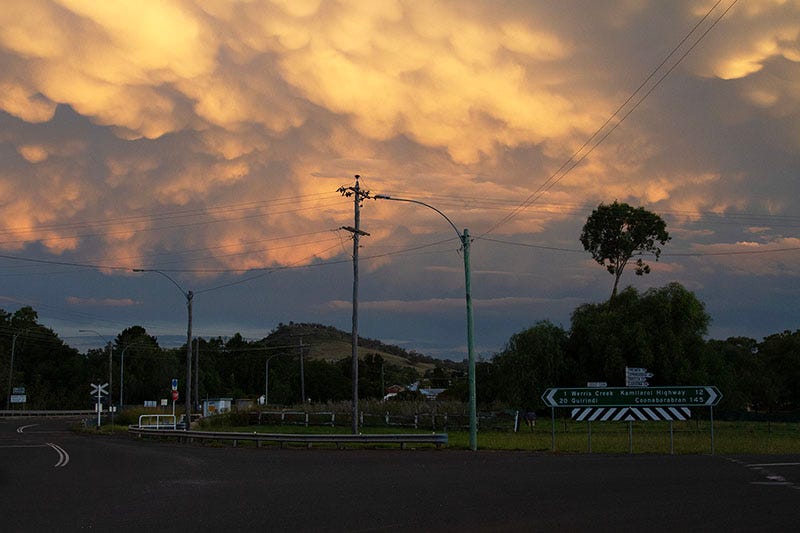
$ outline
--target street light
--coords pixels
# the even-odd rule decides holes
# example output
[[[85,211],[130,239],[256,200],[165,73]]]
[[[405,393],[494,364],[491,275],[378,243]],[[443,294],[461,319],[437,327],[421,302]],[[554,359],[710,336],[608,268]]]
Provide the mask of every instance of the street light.
[[[193,292],[184,290],[173,278],[162,271],[154,269],[133,269],[133,272],[147,273],[151,272],[159,274],[166,278],[176,286],[186,299],[187,303],[188,316],[187,337],[186,381],[185,402],[185,424],[184,428],[186,431],[190,430],[190,426],[192,405],[191,399],[192,359],[192,312]]]
[[[106,339],[103,335],[98,332],[94,330],[86,329],[79,329],[78,331],[82,333],[93,333],[98,336],[106,342],[106,348],[108,352],[109,360],[109,375],[108,382],[109,386],[108,395],[109,411],[111,415],[111,424],[113,429],[113,412],[112,405],[113,405],[112,394],[112,343]],[[99,414],[98,419],[99,421]]]
[[[12,344],[10,358],[9,382],[8,389],[8,394],[6,400],[6,410],[10,410],[10,402],[13,390],[12,384],[13,376],[13,372],[15,349],[16,341],[19,335],[23,334],[29,330],[25,329],[14,334],[12,338]]]
[[[267,342],[265,338],[265,399],[264,404],[265,406],[269,404],[269,361],[276,356],[280,355],[280,353],[276,353],[272,355],[268,355],[269,345],[268,347]]]
[[[120,361],[120,410],[122,410],[124,405],[123,397],[124,385],[124,357],[126,350],[137,343],[135,342],[125,346],[121,352]]]
[[[449,218],[440,210],[424,202],[411,199],[393,197],[379,194],[374,196],[374,199],[379,199],[418,204],[433,210],[443,217],[455,231],[461,241],[463,249],[465,277],[465,287],[467,322],[468,369],[469,405],[469,425],[470,429],[469,444],[471,450],[477,450],[477,419],[476,396],[473,314],[472,309],[470,259],[470,238],[468,229],[464,229],[462,234]]]

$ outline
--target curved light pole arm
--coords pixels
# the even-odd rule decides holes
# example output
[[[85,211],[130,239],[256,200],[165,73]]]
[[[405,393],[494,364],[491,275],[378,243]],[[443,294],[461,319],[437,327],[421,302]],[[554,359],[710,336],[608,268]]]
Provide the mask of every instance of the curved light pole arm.
[[[375,199],[383,199],[387,200],[411,203],[421,205],[433,210],[441,215],[451,226],[459,237],[463,240],[462,234],[455,225],[450,218],[437,208],[424,202],[416,200],[403,198],[399,198],[386,195],[379,195],[374,196]]]
[[[133,272],[142,273],[156,273],[161,275],[167,279],[176,286],[181,293],[188,299],[190,299],[191,291],[187,291],[182,288],[172,277],[160,270],[154,269],[132,269]]]
[[[440,214],[452,227],[461,241],[463,248],[465,279],[467,326],[468,365],[469,411],[469,446],[472,451],[477,450],[477,414],[474,342],[474,327],[472,305],[471,284],[470,249],[470,236],[467,228],[461,233],[449,217],[437,208],[422,201],[404,198],[393,197],[379,194],[372,198],[381,199],[417,204],[428,208]]]
[[[186,383],[185,390],[185,431],[190,430],[191,414],[192,405],[191,398],[192,376],[192,312],[193,292],[184,290],[173,278],[164,272],[156,269],[132,269],[133,271],[142,273],[151,272],[160,274],[176,286],[186,299],[188,315],[187,336]]]

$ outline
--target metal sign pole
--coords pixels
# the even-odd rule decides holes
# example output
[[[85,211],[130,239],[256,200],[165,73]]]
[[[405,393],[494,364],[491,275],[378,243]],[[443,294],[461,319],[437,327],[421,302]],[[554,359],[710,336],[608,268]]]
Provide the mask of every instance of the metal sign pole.
[[[556,451],[555,436],[555,407],[552,407],[551,410],[552,432],[552,451]]]
[[[633,444],[632,440],[633,430],[633,424],[632,420],[629,420],[629,453],[632,454],[633,452]]]
[[[709,406],[710,412],[711,434],[711,455],[715,454],[714,430],[714,428],[713,407],[714,406]]]
[[[671,419],[669,423],[670,431],[670,454],[674,456],[674,439],[673,422]]]

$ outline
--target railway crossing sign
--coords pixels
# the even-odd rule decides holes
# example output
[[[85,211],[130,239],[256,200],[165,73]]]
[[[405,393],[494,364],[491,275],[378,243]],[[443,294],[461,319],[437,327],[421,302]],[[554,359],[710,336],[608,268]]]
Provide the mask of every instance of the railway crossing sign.
[[[109,384],[108,382],[102,385],[96,384],[90,384],[92,389],[91,393],[94,397],[96,395],[98,399],[104,395],[108,395],[107,388]]]
[[[108,382],[102,385],[96,384],[90,384],[92,389],[91,396],[96,396],[97,402],[96,407],[97,405],[97,427],[100,428],[100,417],[102,409],[102,405],[101,401],[103,395],[109,395],[107,388],[110,384]]]
[[[712,407],[718,404],[723,395],[715,386],[676,386],[674,387],[637,387],[579,388],[549,388],[544,393],[541,398],[547,406],[554,407]]]

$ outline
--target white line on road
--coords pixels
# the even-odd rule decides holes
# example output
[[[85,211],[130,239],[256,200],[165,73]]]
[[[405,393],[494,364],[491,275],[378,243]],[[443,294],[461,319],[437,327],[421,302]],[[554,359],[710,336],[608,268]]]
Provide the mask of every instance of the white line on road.
[[[745,465],[748,467],[760,467],[783,466],[800,466],[800,462],[796,462],[792,463],[772,463],[750,464]]]
[[[16,432],[21,434],[22,433],[23,433],[25,429],[37,426],[39,424],[30,424],[32,425],[21,426],[17,428]]]
[[[54,449],[58,454],[59,458],[58,462],[53,467],[62,467],[66,466],[69,462],[69,455],[64,449],[57,445],[52,443],[47,443],[47,445]]]

